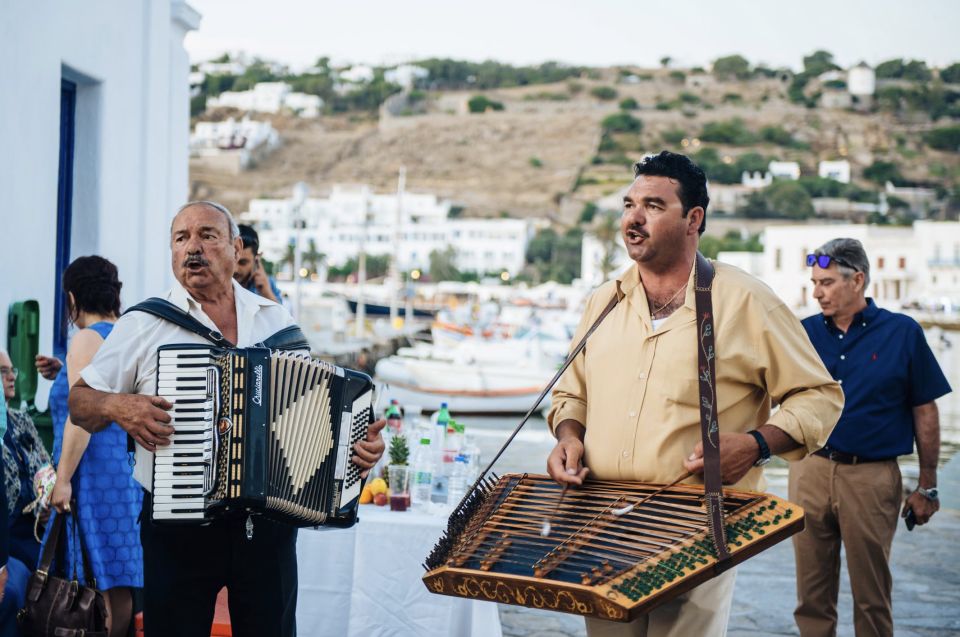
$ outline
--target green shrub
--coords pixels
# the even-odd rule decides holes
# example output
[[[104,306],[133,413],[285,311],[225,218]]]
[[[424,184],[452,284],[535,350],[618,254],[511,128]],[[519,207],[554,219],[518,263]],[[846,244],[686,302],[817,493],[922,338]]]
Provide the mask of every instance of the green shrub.
[[[590,94],[596,98],[605,101],[609,101],[615,99],[618,94],[614,88],[607,86],[598,86],[591,89]]]

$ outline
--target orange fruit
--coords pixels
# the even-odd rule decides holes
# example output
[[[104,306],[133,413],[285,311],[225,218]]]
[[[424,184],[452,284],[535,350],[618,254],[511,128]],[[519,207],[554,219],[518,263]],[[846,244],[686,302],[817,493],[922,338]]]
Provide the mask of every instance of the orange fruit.
[[[373,493],[369,484],[366,484],[362,489],[360,496],[359,503],[362,504],[368,504],[373,502]]]

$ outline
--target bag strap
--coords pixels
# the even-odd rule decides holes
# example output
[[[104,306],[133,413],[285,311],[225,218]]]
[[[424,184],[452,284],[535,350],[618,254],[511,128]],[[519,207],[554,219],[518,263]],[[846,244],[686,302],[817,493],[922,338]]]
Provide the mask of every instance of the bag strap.
[[[53,525],[45,543],[44,543],[37,571],[49,576],[64,524],[63,515],[56,512],[53,516]]]
[[[87,586],[97,589],[96,579],[93,573],[89,556],[79,523],[79,517],[75,512],[76,506],[76,502],[72,501],[70,510],[68,513],[71,519],[75,538],[79,546],[81,555],[84,577]],[[74,570],[73,579],[77,580],[76,567],[74,563]]]
[[[236,348],[235,344],[226,339],[219,331],[211,329],[172,303],[164,299],[156,297],[151,297],[127,309],[124,314],[135,311],[148,313],[173,323],[208,340],[218,346],[226,348]]]
[[[703,448],[705,493],[708,523],[718,559],[721,564],[730,558],[725,537],[722,485],[719,450],[719,430],[716,391],[716,373],[715,369],[716,355],[712,303],[712,284],[715,274],[712,264],[698,251],[696,255],[695,274],[695,301],[697,317],[698,347],[698,369],[700,404],[701,435]]]

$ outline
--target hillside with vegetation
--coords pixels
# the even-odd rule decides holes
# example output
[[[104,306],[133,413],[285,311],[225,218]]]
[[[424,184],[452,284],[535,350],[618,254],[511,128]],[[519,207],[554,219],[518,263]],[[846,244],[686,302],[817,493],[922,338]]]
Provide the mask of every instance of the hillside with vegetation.
[[[291,184],[302,179],[319,195],[336,183],[367,183],[382,191],[395,189],[398,168],[405,166],[409,190],[432,192],[453,201],[462,215],[540,217],[552,220],[558,240],[593,226],[597,212],[616,207],[616,194],[632,180],[631,164],[647,153],[667,149],[687,153],[704,168],[712,184],[740,184],[742,173],[764,173],[771,160],[798,162],[803,176],[797,181],[777,181],[750,194],[739,210],[715,210],[743,217],[804,219],[815,215],[811,200],[821,196],[877,203],[887,182],[899,187],[921,186],[936,191],[935,216],[956,219],[960,208],[960,63],[936,70],[917,60],[890,60],[875,67],[876,91],[870,102],[836,105],[847,89],[845,75],[825,50],[804,57],[802,71],[764,68],[734,54],[714,61],[710,69],[673,67],[666,57],[659,68],[577,68],[550,63],[531,67],[437,59],[412,62],[430,73],[407,90],[385,80],[387,69],[375,68],[370,81],[344,84],[325,58],[309,71],[295,75],[258,61],[241,76],[208,75],[193,103],[196,119],[215,120],[239,114],[228,110],[204,111],[203,100],[224,90],[241,90],[261,81],[287,81],[294,89],[323,97],[323,114],[313,121],[289,115],[270,116],[281,137],[283,146],[252,169],[235,176],[195,165],[191,169],[193,196],[217,198],[242,211],[251,197],[289,196]],[[848,159],[853,180],[848,185],[815,176],[820,160]],[[909,223],[913,216],[896,197],[889,198],[889,213],[869,219],[877,223]]]

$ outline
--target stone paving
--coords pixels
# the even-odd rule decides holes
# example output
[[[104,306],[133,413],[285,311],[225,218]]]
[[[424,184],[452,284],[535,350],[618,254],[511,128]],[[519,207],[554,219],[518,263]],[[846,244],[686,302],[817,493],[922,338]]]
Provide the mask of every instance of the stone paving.
[[[908,533],[903,525],[898,526],[892,549],[892,566],[894,577],[894,618],[897,637],[937,637],[960,634],[960,454],[940,470],[939,481],[943,507],[930,524]],[[794,559],[791,541],[787,540],[740,565],[728,633],[729,637],[755,637],[798,634],[792,615],[795,601]],[[499,606],[504,637],[579,637],[585,635],[583,620],[575,616],[504,605]],[[852,621],[852,601],[846,569],[842,566],[838,637],[854,637]]]

